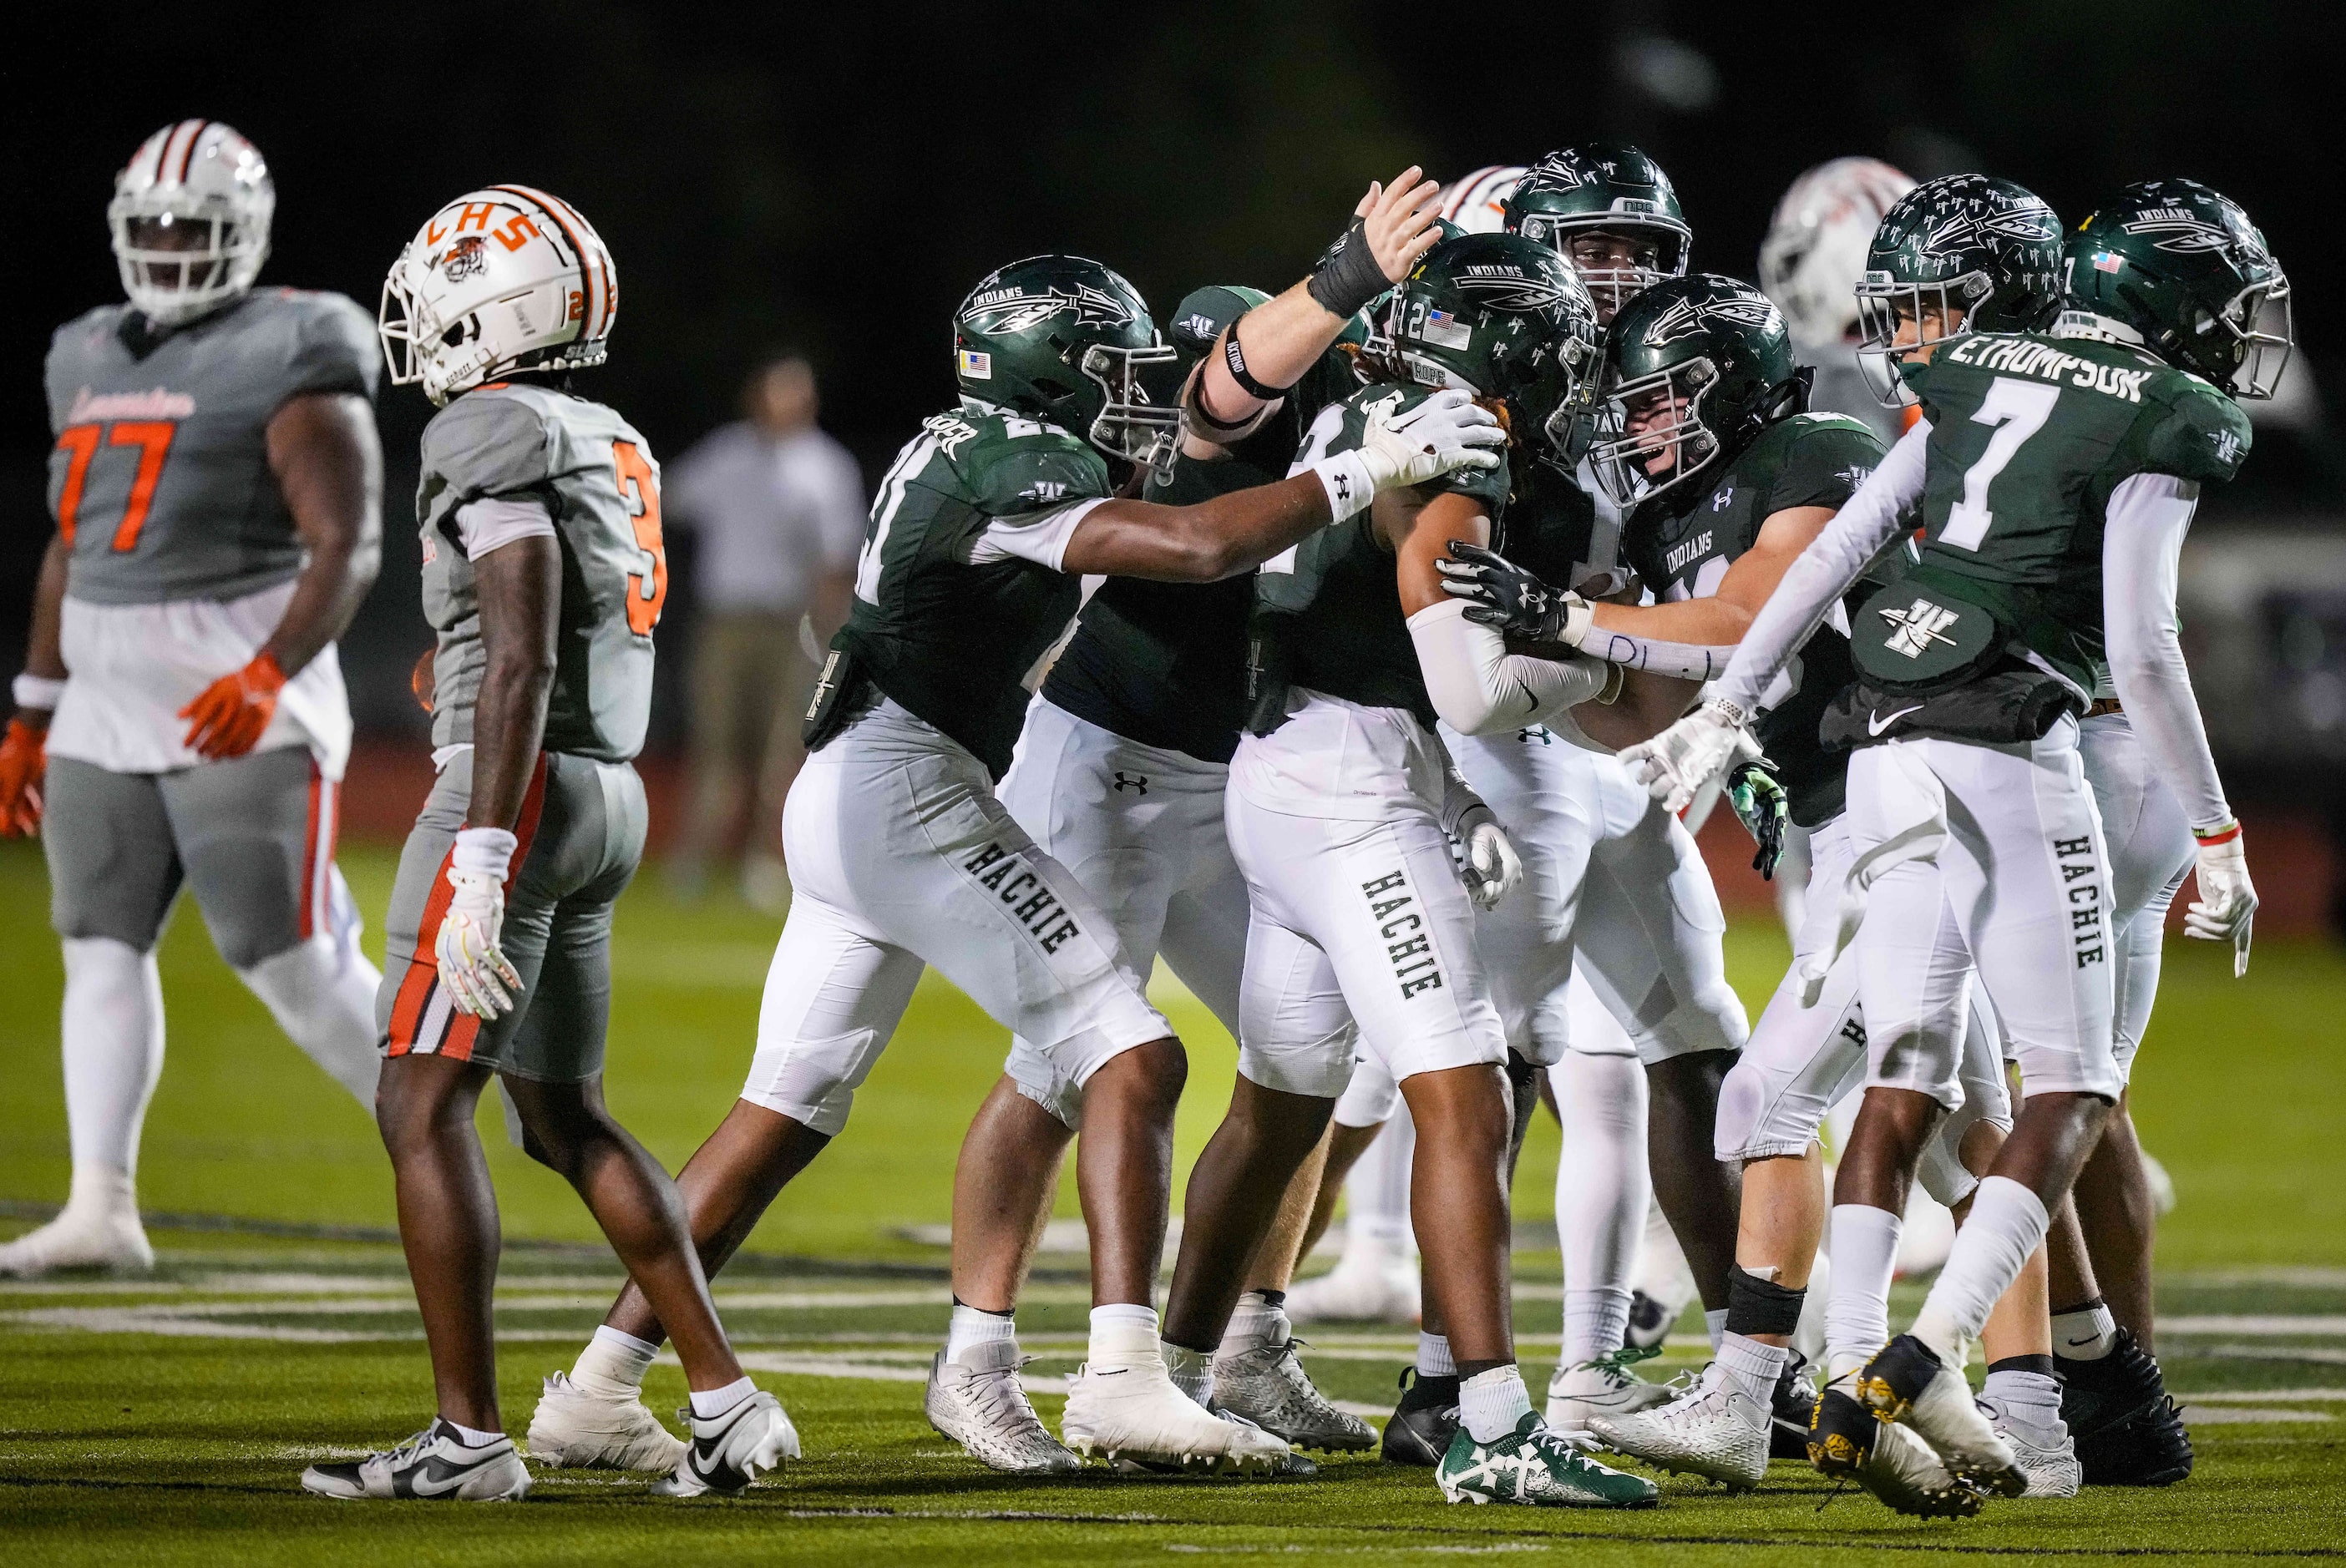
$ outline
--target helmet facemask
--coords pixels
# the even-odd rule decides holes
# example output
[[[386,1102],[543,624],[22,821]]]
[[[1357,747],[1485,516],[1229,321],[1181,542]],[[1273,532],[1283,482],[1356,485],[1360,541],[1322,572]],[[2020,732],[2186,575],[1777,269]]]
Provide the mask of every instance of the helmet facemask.
[[[1868,388],[1884,407],[1911,407],[1917,400],[1902,380],[1902,367],[1972,331],[1971,320],[1974,308],[1991,293],[1994,285],[1986,273],[1976,270],[1946,279],[1924,283],[1898,280],[1886,271],[1869,270],[1855,290],[1860,328],[1856,359]],[[1912,341],[1899,341],[1902,321],[1912,321],[1915,334]],[[1935,315],[1936,331],[1929,325]]]
[[[1601,326],[1608,323],[1628,300],[1664,280],[1684,275],[1689,249],[1687,235],[1678,229],[1626,215],[1602,213],[1581,216],[1528,215],[1522,219],[1521,234],[1551,249],[1573,269],[1589,292]],[[1603,235],[1652,248],[1653,260],[1648,265],[1637,262],[1584,266],[1575,254],[1574,239]]]
[[[1083,351],[1078,366],[1082,374],[1100,390],[1105,402],[1086,433],[1094,447],[1162,474],[1169,473],[1178,448],[1181,371],[1177,350],[1155,340],[1148,346],[1129,348],[1095,342]]]
[[[2273,397],[2294,347],[2293,321],[2289,280],[2276,270],[2270,279],[2252,283],[2237,293],[2222,311],[2209,316],[2201,331],[2223,331],[2232,340],[2229,350],[2236,365],[2229,378],[2219,378],[2219,383],[2238,398],[2263,400]]]
[[[273,201],[262,195],[249,200],[242,210],[218,196],[201,195],[180,188],[121,193],[109,204],[108,217],[122,288],[135,307],[157,325],[178,326],[201,318],[248,293],[269,251],[269,225]],[[178,243],[184,236],[195,236],[192,243]]]
[[[1606,407],[1599,413],[1596,442],[1587,452],[1596,478],[1617,505],[1626,508],[1658,495],[1696,475],[1720,453],[1722,441],[1703,416],[1704,400],[1720,378],[1710,357],[1701,354],[1606,389]],[[1631,430],[1636,403],[1657,393],[1668,400],[1661,419],[1639,430]],[[1655,478],[1648,466],[1652,458],[1668,455],[1672,465],[1662,477]]]

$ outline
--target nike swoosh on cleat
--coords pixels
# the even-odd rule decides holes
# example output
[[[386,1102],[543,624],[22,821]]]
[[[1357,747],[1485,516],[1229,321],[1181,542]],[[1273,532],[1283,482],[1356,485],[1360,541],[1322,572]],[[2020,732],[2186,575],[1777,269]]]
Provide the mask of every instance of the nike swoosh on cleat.
[[[412,1495],[423,1498],[442,1496],[459,1488],[481,1466],[472,1465],[450,1467],[444,1460],[434,1455],[403,1479]]]
[[[1869,736],[1878,737],[1901,718],[1918,710],[1923,705],[1918,704],[1894,711],[1886,719],[1869,714],[1868,723]]]
[[[2071,1348],[2092,1345],[2098,1339],[2099,1336],[2087,1336],[2084,1339],[2072,1339],[2064,1342]]]

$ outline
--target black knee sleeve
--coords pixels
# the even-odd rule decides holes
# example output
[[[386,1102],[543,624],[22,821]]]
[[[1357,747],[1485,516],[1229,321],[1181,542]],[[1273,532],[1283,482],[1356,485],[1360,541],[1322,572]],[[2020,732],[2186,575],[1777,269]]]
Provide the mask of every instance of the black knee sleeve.
[[[1795,1332],[1807,1293],[1806,1288],[1793,1288],[1759,1278],[1738,1266],[1729,1268],[1727,1332],[1746,1335],[1790,1335]]]

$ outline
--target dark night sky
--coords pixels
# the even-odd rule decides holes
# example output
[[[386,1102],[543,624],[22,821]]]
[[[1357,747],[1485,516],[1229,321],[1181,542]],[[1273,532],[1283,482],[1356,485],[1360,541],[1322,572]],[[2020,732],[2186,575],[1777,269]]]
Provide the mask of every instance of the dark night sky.
[[[999,262],[1044,249],[1087,251],[1127,272],[1161,309],[1201,281],[1290,282],[1336,229],[1366,182],[1417,159],[1443,178],[1606,130],[1636,136],[1673,172],[1697,234],[1697,266],[1749,274],[1774,199],[1800,168],[1842,152],[1886,154],[1923,175],[1974,166],[2023,181],[2073,220],[2124,180],[2178,172],[2203,178],[2247,205],[2296,281],[2300,340],[2324,363],[2331,337],[2318,302],[2338,297],[2334,10],[2315,5],[1993,0],[1956,8],[1712,5],[1632,0],[1457,11],[1389,3],[764,6],[709,10],[582,0],[455,5],[430,0],[393,7],[131,8],[107,12],[106,47],[21,51],[5,73],[20,139],[20,249],[0,339],[0,476],[17,499],[0,567],[22,585],[49,529],[39,498],[47,433],[37,371],[52,325],[118,292],[102,221],[112,174],[148,132],[183,115],[226,118],[263,148],[280,190],[270,280],[346,291],[372,308],[391,258],[439,202],[479,183],[515,179],[556,190],[597,222],[623,272],[612,365],[582,388],[616,403],[668,453],[728,412],[744,361],[765,344],[803,343],[824,371],[828,423],[872,464],[950,394],[946,312],[973,281]],[[1717,71],[1710,107],[1676,114],[1628,86],[1614,64],[1622,41],[1648,32],[1690,44]],[[395,543],[362,626],[387,650],[420,647],[410,545]],[[382,415],[393,477],[386,529],[403,540],[421,396],[388,391]],[[2336,504],[2315,457],[2273,452],[2264,481],[2292,508]],[[0,596],[0,637],[17,638],[23,587]]]

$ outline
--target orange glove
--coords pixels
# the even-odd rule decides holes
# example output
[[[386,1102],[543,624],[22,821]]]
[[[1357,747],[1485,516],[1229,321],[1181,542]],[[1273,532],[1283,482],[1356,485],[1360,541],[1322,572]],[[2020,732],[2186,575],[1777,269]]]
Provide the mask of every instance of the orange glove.
[[[40,788],[46,766],[46,728],[36,727],[20,718],[11,718],[0,741],[0,837],[29,836],[36,832],[43,807]]]
[[[178,714],[192,722],[183,743],[209,759],[223,759],[244,756],[258,742],[276,712],[279,692],[287,678],[272,653],[264,650],[242,669],[217,680]]]

